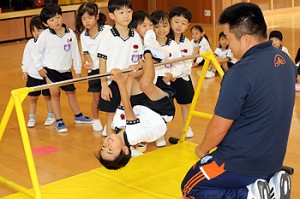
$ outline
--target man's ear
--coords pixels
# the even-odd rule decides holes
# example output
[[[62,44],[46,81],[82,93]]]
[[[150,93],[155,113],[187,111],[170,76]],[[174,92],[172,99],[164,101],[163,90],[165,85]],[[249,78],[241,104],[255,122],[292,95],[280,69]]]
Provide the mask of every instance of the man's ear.
[[[109,17],[113,20],[115,20],[115,17],[113,13],[109,13]]]
[[[127,155],[129,154],[129,149],[126,145],[122,147],[122,151]]]

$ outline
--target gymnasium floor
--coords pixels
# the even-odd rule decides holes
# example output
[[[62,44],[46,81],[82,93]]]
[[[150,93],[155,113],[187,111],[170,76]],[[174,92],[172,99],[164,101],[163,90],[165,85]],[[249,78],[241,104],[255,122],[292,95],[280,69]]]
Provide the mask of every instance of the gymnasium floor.
[[[53,126],[49,127],[44,127],[43,123],[46,116],[44,99],[39,99],[37,114],[37,127],[28,130],[31,147],[37,150],[43,147],[55,149],[47,154],[35,153],[34,158],[42,193],[45,198],[150,198],[180,198],[180,183],[186,171],[197,160],[193,153],[194,145],[202,140],[208,120],[194,117],[191,124],[195,134],[194,138],[188,139],[186,143],[179,145],[157,149],[154,144],[150,144],[146,155],[133,159],[126,169],[115,172],[106,171],[102,168],[94,157],[94,153],[98,150],[102,142],[102,135],[93,132],[90,125],[80,125],[74,124],[73,115],[68,105],[65,95],[63,93],[61,101],[63,116],[70,131],[65,135],[58,134]],[[6,178],[29,188],[32,186],[29,177],[20,135],[16,114],[13,112],[0,144],[0,175]],[[22,87],[26,84],[22,81],[22,73],[20,69],[22,54],[26,41],[0,44],[0,92],[0,116],[2,117],[10,96],[10,90]],[[300,198],[300,190],[296,188],[300,186],[300,154],[299,150],[300,136],[300,93],[297,93],[290,137],[285,161],[285,165],[293,166],[296,172],[292,176],[292,198]],[[300,12],[292,13],[284,12],[274,16],[265,15],[270,30],[277,29],[283,32],[285,45],[289,50],[293,60],[299,45]],[[212,113],[217,98],[220,81],[220,76],[213,79],[205,80],[196,109],[208,113]],[[91,95],[86,93],[87,82],[76,83],[78,100],[83,113],[91,115],[90,107]],[[169,125],[166,139],[171,136],[179,137],[182,126],[181,112],[177,111],[176,117]],[[11,195],[16,192],[0,183],[0,197],[9,198],[28,198],[21,194]],[[216,44],[213,34],[217,37],[218,32],[212,27],[204,26],[213,42],[213,50]],[[28,108],[28,97],[23,103],[24,114],[27,122]],[[195,85],[198,79],[197,72],[202,68],[194,68],[192,76]],[[102,122],[105,118],[104,114],[100,114]]]

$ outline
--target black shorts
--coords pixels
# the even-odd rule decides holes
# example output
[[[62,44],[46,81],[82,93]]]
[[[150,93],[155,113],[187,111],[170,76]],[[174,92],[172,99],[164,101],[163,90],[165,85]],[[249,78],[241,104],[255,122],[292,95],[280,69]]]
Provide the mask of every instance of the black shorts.
[[[107,112],[111,112],[111,113],[115,112],[117,108],[120,104],[121,100],[121,98],[118,86],[116,82],[115,81],[111,81],[113,82],[109,85],[110,90],[111,88],[112,96],[111,101],[107,101],[103,99],[100,96],[99,105],[98,103],[98,108],[100,111]]]
[[[165,115],[170,116],[174,116],[175,114],[175,108],[172,95],[173,96],[175,92],[171,89],[169,88],[164,88],[166,89],[161,89],[170,95],[169,96],[168,98],[167,96],[159,100],[155,101],[150,100],[146,94],[142,93],[137,95],[131,96],[131,98],[130,98],[132,106],[138,105],[142,105],[147,107],[159,114],[163,116]]]
[[[47,76],[54,84],[54,82],[58,82],[68,80],[73,79],[72,73],[71,71],[67,72],[61,73],[55,70],[44,67],[46,68],[44,68],[47,72]],[[74,84],[70,84],[68,85],[60,86],[61,89],[65,91],[75,91],[76,88],[75,88]]]
[[[45,80],[46,79],[37,79],[30,76],[28,76],[28,79],[26,83],[26,87],[31,87],[36,86],[43,85],[47,84]],[[31,96],[38,96],[42,94],[44,96],[50,96],[50,92],[49,89],[46,89],[42,90],[30,92],[29,93],[28,95]]]
[[[88,92],[101,92],[101,82],[99,77],[98,79],[88,80]],[[99,74],[99,69],[95,69],[97,70],[91,70],[88,74],[88,76],[90,76],[94,75]]]
[[[173,82],[171,82],[171,86],[175,91],[175,98],[178,104],[189,104],[192,102],[194,95],[194,90],[192,82],[190,76],[188,76],[189,78],[189,80],[187,81],[182,78],[178,78]]]

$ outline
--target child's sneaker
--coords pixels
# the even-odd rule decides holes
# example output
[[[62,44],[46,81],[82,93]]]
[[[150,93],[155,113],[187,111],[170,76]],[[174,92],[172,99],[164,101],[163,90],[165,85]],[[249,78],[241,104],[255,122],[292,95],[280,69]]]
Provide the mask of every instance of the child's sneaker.
[[[299,92],[300,90],[300,83],[296,83],[295,86],[295,91]]]
[[[156,140],[156,146],[158,147],[162,147],[166,145],[166,142],[163,135],[161,138],[160,136],[160,138]]]
[[[94,131],[98,132],[102,130],[103,128],[99,119],[95,119],[97,120],[93,120],[92,124],[93,130]]]
[[[131,157],[133,158],[138,156],[143,155],[143,153],[138,151],[131,146],[130,148],[131,152]]]
[[[63,120],[59,120],[61,121],[56,122],[55,126],[57,131],[60,133],[64,133],[68,131],[68,129],[67,129]]]
[[[192,138],[193,136],[194,135],[192,130],[191,127],[189,127],[186,134],[186,138]]]
[[[47,126],[53,125],[55,122],[55,118],[52,118],[48,117],[45,122],[44,125]]]
[[[271,199],[270,194],[270,190],[267,181],[263,179],[259,179],[254,182],[254,183],[247,186],[248,192],[248,194],[247,199]]]
[[[30,128],[35,127],[35,119],[29,119],[28,124],[27,122],[27,127]]]
[[[169,57],[169,52],[160,46],[157,40],[156,41],[156,36],[153,30],[147,30],[145,34],[144,39],[145,50],[150,50],[154,59],[155,59],[156,57],[157,61],[161,61]]]
[[[271,195],[271,199],[290,199],[291,185],[291,180],[289,175],[284,171],[281,171],[276,174],[270,179],[269,184]]]
[[[142,153],[144,153],[146,151],[147,147],[147,143],[138,143],[136,147],[136,150]]]
[[[212,69],[210,69],[206,72],[205,77],[207,79],[214,78],[215,76],[215,71]]]
[[[75,116],[75,123],[80,124],[85,124],[92,123],[93,119],[83,115],[79,116]]]

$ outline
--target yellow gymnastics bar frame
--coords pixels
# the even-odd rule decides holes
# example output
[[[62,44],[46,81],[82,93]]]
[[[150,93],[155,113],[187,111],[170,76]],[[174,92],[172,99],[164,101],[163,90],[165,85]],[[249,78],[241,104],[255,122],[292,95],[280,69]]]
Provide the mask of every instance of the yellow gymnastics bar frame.
[[[10,117],[13,109],[15,107],[19,125],[21,137],[26,159],[27,164],[31,181],[33,187],[33,191],[24,187],[1,176],[0,177],[0,183],[1,183],[15,190],[23,193],[33,198],[38,199],[42,199],[42,195],[40,189],[37,173],[33,158],[32,151],[29,139],[22,106],[22,103],[26,97],[29,92],[41,90],[52,87],[66,85],[83,81],[110,76],[112,73],[107,73],[103,74],[99,74],[91,76],[78,78],[54,83],[40,86],[30,87],[26,87],[12,90],[10,98],[2,119],[0,125],[0,143],[2,138]],[[188,118],[186,123],[184,127],[180,142],[184,141],[187,130],[193,115],[209,119],[212,118],[210,114],[195,111],[195,106],[198,99],[205,75],[208,69],[209,63],[212,62],[220,75],[222,77],[224,73],[219,64],[214,56],[212,51],[208,51],[208,52],[201,54],[205,61],[199,81],[196,88],[195,93],[189,112]],[[199,54],[180,58],[170,60],[160,63],[154,65],[155,67],[176,62],[192,59],[194,59],[200,56]],[[124,73],[130,72],[134,69],[129,68],[121,71]]]

